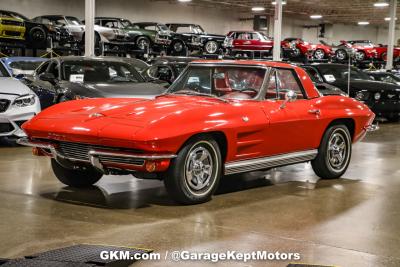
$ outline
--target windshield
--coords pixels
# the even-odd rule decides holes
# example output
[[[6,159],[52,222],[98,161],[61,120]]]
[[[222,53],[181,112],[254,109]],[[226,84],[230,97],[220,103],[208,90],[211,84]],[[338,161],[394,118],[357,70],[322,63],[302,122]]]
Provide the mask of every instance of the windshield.
[[[36,70],[36,68],[44,61],[14,61],[16,62],[12,62],[8,65],[13,69],[24,70]]]
[[[348,78],[349,71],[348,66],[344,65],[323,65],[316,67],[319,69],[320,73],[328,83],[331,83],[336,81],[337,80],[347,80]],[[351,67],[351,72],[350,76],[352,80],[372,80],[372,78],[365,73],[354,67]]]
[[[131,82],[136,83],[140,82],[144,82],[143,77],[138,73],[133,65],[122,62],[98,61],[92,61],[87,60],[83,61],[67,61],[63,63],[63,72],[62,76],[63,80],[66,80],[72,82],[104,83],[110,83]]]
[[[199,34],[205,33],[204,29],[199,25],[192,25],[193,32]]]
[[[374,79],[378,81],[386,82],[387,83],[400,84],[400,78],[390,73],[386,73],[384,74],[373,74]]]
[[[68,23],[68,24],[77,26],[81,26],[83,25],[81,21],[75,17],[66,17],[66,19]]]
[[[157,26],[160,31],[169,31],[169,29],[166,25],[162,24],[158,24]]]
[[[254,67],[224,66],[217,66],[213,67],[203,66],[190,66],[170,88],[168,93],[173,94],[200,95],[205,96],[226,98],[239,99],[254,99],[258,94],[262,87],[266,73],[266,69]]]
[[[0,77],[10,77],[10,76],[8,72],[5,68],[3,64],[0,62]]]
[[[27,21],[28,21],[30,20],[26,17],[18,13],[8,11],[4,11],[0,10],[0,16],[4,17],[8,17],[15,18]]]
[[[120,22],[123,28],[124,27],[128,27],[132,25],[132,24],[129,20],[123,19],[124,20],[120,20]]]

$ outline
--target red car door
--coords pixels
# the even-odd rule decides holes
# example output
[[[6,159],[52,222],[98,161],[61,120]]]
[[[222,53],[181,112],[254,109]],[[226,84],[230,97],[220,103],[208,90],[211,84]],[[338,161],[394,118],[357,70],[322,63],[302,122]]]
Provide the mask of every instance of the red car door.
[[[317,148],[323,129],[323,124],[320,120],[320,110],[314,107],[318,99],[307,99],[301,83],[295,71],[290,69],[274,69],[270,75],[263,107],[269,122],[265,145],[265,150],[267,155],[273,155],[300,151],[311,150]],[[288,90],[294,91],[298,97],[296,101],[284,103],[285,95]]]

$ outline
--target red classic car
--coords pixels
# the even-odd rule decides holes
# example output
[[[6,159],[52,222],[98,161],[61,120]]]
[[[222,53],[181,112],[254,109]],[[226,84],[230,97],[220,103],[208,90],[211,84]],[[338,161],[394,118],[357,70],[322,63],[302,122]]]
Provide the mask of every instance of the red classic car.
[[[293,50],[293,55],[296,57],[302,56],[306,56],[310,54],[316,59],[320,60],[329,58],[334,55],[333,51],[331,46],[326,45],[322,44],[312,44],[303,40],[299,38],[286,38],[281,43],[282,47],[287,48],[292,48]]]
[[[354,49],[355,55],[356,60],[360,61],[373,59],[378,60],[382,60],[387,61],[387,50],[388,50],[387,46],[380,45],[376,45],[368,40],[357,40],[355,41],[341,41],[341,44],[337,48],[335,55],[337,59],[342,60],[346,60],[348,57],[347,49]],[[400,48],[396,47],[394,49],[394,59],[400,57]]]
[[[84,187],[94,184],[105,174],[132,174],[136,177],[163,179],[169,195],[180,203],[193,204],[208,201],[216,190],[221,176],[260,170],[267,170],[274,167],[310,161],[316,174],[325,179],[339,178],[346,170],[350,161],[352,144],[365,136],[366,132],[375,128],[372,124],[375,116],[367,106],[354,99],[343,96],[321,96],[304,70],[294,65],[276,62],[238,61],[194,61],[173,84],[167,93],[150,100],[136,99],[85,99],[66,102],[48,108],[22,126],[29,137],[19,140],[19,144],[34,147],[34,154],[49,156],[55,176],[67,186]]]
[[[273,40],[265,35],[261,32],[255,31],[232,31],[228,33],[226,38],[224,42],[224,47],[229,50],[233,53],[244,52],[253,52],[255,51],[264,52],[271,55],[273,47]]]

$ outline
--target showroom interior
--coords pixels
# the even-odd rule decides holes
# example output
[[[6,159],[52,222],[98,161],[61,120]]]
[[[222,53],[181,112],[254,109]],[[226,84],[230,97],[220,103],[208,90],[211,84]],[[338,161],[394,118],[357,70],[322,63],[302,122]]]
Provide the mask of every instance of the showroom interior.
[[[399,14],[398,0],[70,0],[0,0],[0,202],[0,236],[4,241],[0,246],[0,266],[285,266],[400,267],[400,167],[400,29],[397,18]]]

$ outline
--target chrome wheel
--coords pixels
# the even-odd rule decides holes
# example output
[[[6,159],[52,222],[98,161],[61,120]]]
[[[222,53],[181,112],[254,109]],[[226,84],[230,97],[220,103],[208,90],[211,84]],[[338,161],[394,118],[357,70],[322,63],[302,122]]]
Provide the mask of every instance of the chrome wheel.
[[[336,53],[336,58],[339,60],[345,60],[347,57],[347,55],[346,51],[342,50],[338,50]]]
[[[217,52],[218,48],[218,44],[214,41],[208,41],[205,46],[205,49],[208,54],[213,54]]]
[[[327,154],[327,159],[329,163],[330,166],[336,171],[341,171],[346,166],[348,159],[348,146],[347,139],[343,132],[339,131],[335,131],[331,136],[329,140]]]
[[[300,49],[296,48],[295,48],[292,53],[293,53],[294,58],[295,57],[299,57],[301,54],[301,53]]]
[[[366,56],[364,52],[358,51],[360,52],[356,52],[355,56],[358,61],[360,61],[364,60]]]
[[[314,58],[320,60],[324,59],[325,55],[325,52],[322,50],[321,49],[317,49],[314,53]]]
[[[193,146],[187,155],[184,168],[185,180],[188,189],[193,195],[200,196],[206,195],[212,190],[216,180],[217,172],[219,168],[218,163],[216,157],[216,152],[211,144],[205,141],[201,141]]]

